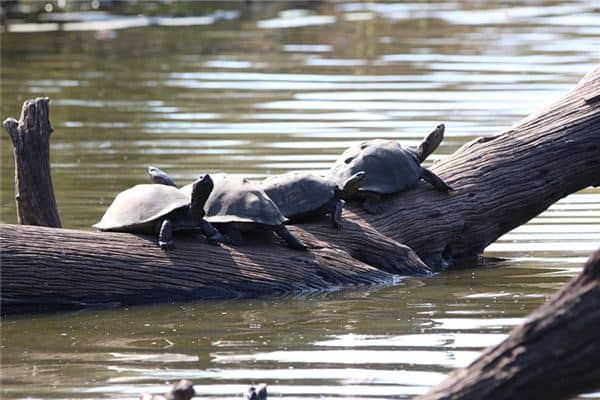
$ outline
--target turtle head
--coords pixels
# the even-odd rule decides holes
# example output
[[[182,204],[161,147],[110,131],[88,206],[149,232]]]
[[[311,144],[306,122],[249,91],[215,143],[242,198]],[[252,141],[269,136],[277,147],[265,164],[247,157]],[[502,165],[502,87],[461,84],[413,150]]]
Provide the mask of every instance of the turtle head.
[[[443,139],[445,128],[445,124],[439,124],[436,128],[425,137],[420,145],[414,150],[420,164],[422,162],[439,146]]]
[[[192,382],[188,380],[180,380],[178,383],[174,384],[171,390],[165,396],[167,400],[190,400],[195,394],[195,390],[194,390]]]
[[[246,394],[246,400],[267,400],[267,385],[263,383],[258,386],[258,388],[251,386],[248,390]]]
[[[339,194],[341,198],[346,199],[354,197],[359,190],[363,183],[366,177],[366,171],[359,171],[350,177],[344,182],[342,187],[339,190]]]
[[[153,184],[161,184],[175,187],[176,185],[172,178],[162,170],[156,167],[152,166],[148,166],[148,173]]]
[[[191,200],[190,205],[190,212],[194,220],[199,220],[205,215],[204,206],[208,198],[214,187],[213,181],[209,174],[199,176],[194,182],[192,186]]]

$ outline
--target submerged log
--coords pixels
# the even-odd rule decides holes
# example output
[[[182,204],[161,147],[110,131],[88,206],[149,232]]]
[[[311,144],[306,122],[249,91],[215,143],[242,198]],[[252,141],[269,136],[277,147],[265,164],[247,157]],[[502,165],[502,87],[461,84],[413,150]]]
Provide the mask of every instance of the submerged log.
[[[575,88],[558,102],[517,124],[504,133],[493,137],[479,138],[431,168],[456,190],[449,195],[438,192],[425,183],[384,200],[385,212],[379,215],[366,214],[358,205],[349,203],[344,210],[342,231],[332,229],[325,218],[289,228],[310,246],[306,253],[291,250],[281,244],[254,244],[242,247],[211,246],[199,239],[177,238],[178,250],[164,253],[155,247],[155,238],[132,235],[35,228],[24,226],[0,225],[3,312],[7,305],[57,306],[102,303],[126,304],[171,299],[234,296],[330,288],[334,285],[392,282],[394,274],[426,274],[437,268],[476,258],[486,246],[508,231],[534,217],[562,197],[591,185],[600,184],[600,65],[585,76]]]
[[[425,395],[417,397],[416,400],[459,400],[474,399],[501,400],[542,398],[549,400],[567,399],[582,393],[600,388],[600,343],[597,338],[600,325],[600,249],[589,259],[582,272],[550,300],[530,315],[524,324],[514,329],[506,340],[486,350],[479,358],[466,368],[456,371]]]

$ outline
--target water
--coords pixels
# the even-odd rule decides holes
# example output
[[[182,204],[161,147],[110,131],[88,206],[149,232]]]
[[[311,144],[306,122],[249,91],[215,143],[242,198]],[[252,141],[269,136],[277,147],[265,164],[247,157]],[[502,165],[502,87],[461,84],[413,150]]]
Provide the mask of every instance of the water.
[[[1,116],[18,117],[23,100],[44,95],[51,97],[53,182],[64,227],[90,229],[119,190],[146,180],[145,167],[152,163],[170,172],[178,182],[187,183],[201,171],[225,171],[256,179],[298,168],[324,172],[346,145],[363,138],[397,138],[413,146],[440,121],[446,123],[446,139],[430,160],[441,159],[474,137],[496,134],[523,117],[559,98],[599,61],[600,18],[590,2],[532,2],[498,5],[473,2],[407,3],[283,3],[227,6],[226,11],[208,10],[196,20],[162,19],[152,25],[135,18],[122,18],[118,24],[137,28],[97,31],[85,25],[71,25],[61,33],[46,24],[43,33],[32,33],[27,25],[15,25],[14,31],[2,34]],[[393,287],[350,288],[330,293],[257,300],[187,303],[2,319],[1,398],[135,398],[140,391],[165,392],[168,383],[181,378],[193,379],[199,396],[218,399],[239,398],[249,383],[268,382],[270,395],[289,398],[406,398],[425,391],[454,368],[467,365],[486,346],[500,342],[508,331],[580,271],[583,261],[600,243],[600,189],[587,189],[563,199],[539,217],[505,235],[487,249],[487,255],[509,258],[480,268],[449,271],[432,278],[403,278]],[[1,176],[1,222],[15,223],[12,151],[6,133],[0,136]]]

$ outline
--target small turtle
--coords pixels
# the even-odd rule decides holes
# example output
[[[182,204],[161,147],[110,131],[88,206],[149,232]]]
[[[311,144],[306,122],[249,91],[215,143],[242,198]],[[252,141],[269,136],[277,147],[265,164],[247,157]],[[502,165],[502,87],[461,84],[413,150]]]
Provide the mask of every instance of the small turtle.
[[[242,245],[244,242],[242,232],[264,232],[269,234],[273,231],[279,236],[292,248],[305,251],[306,246],[302,241],[291,233],[283,224],[288,220],[281,212],[277,206],[260,187],[243,178],[221,173],[212,175],[214,187],[205,204],[206,212],[206,220],[213,224],[223,233],[231,244]],[[153,183],[163,184],[159,186],[170,187],[170,182],[174,183],[170,176],[158,168],[152,166],[147,169]],[[179,190],[187,196],[191,194],[192,188],[191,184],[183,187]]]
[[[182,380],[172,386],[171,390],[164,395],[152,394],[144,393],[140,395],[139,399],[142,400],[191,400],[195,395],[195,391],[192,382],[188,380]]]
[[[93,226],[102,231],[109,231],[139,233],[158,233],[158,245],[163,249],[175,249],[172,240],[172,231],[183,230],[199,230],[207,237],[210,242],[217,243],[221,238],[219,232],[207,221],[203,218],[205,214],[204,207],[214,185],[210,176],[206,174],[190,185],[189,194],[185,194],[176,188],[165,185],[141,184],[119,193],[109,207],[100,221]]]
[[[361,171],[349,177],[339,186],[332,179],[305,172],[291,172],[266,178],[262,183],[262,188],[277,205],[284,216],[292,222],[297,222],[323,215],[330,214],[333,227],[341,229],[341,216],[343,204],[343,197],[349,198],[355,196],[365,177],[365,173]]]
[[[383,211],[379,202],[381,195],[397,193],[416,185],[422,178],[440,191],[448,192],[453,189],[430,170],[421,166],[421,162],[437,148],[443,139],[444,125],[440,124],[425,138],[418,148],[414,149],[403,147],[398,141],[378,139],[363,142],[353,145],[344,152],[330,169],[329,176],[337,182],[344,182],[359,171],[365,171],[366,175],[364,180],[359,189],[349,197],[343,199],[357,198],[363,200],[362,205],[365,210],[375,214]]]
[[[257,387],[256,389],[254,386],[249,387],[249,388],[246,394],[246,400],[267,400],[267,386],[264,382]]]

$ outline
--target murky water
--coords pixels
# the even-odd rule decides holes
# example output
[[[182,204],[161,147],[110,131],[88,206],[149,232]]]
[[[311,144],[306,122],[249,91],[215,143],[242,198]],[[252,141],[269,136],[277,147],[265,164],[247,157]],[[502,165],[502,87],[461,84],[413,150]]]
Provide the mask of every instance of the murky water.
[[[51,97],[51,118],[54,128],[51,152],[55,190],[64,226],[90,230],[118,191],[146,179],[147,164],[162,166],[184,184],[201,171],[223,171],[257,178],[294,169],[311,169],[322,173],[347,145],[362,138],[397,138],[413,146],[437,123],[446,122],[446,139],[430,161],[442,158],[476,136],[495,134],[567,92],[600,58],[600,17],[589,1],[491,4],[458,1],[433,3],[329,3],[238,6],[207,14],[196,20],[161,19],[152,26],[98,31],[85,25],[64,25],[65,31],[27,32],[27,25],[15,25],[14,31],[2,34],[1,117],[18,116],[24,99],[45,95]],[[408,398],[441,380],[450,369],[468,364],[484,347],[498,342],[529,313],[579,271],[584,260],[600,243],[600,190],[588,189],[563,199],[537,218],[511,232],[489,247],[488,254],[510,259],[484,268],[448,271],[433,278],[404,278],[394,287],[349,289],[339,292],[261,300],[192,303],[2,319],[1,398],[134,398],[140,390],[163,392],[168,382],[182,378],[194,379],[199,397],[238,398],[249,383],[268,382],[271,395],[289,398]],[[1,222],[15,223],[12,152],[6,133],[1,135]],[[148,25],[136,18],[120,19],[121,26]]]

